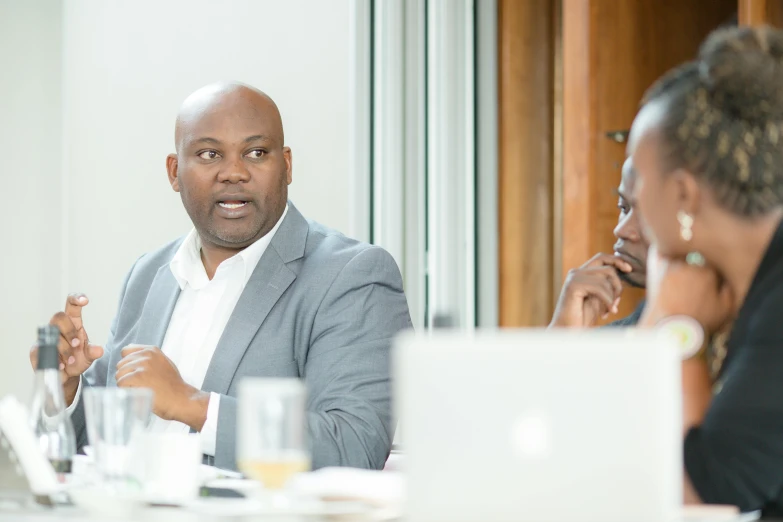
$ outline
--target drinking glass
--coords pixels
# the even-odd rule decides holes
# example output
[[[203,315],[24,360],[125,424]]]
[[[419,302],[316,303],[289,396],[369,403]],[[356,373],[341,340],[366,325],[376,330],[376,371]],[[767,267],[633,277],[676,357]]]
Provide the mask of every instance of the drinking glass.
[[[150,420],[154,394],[149,388],[90,387],[83,390],[85,405],[85,418],[89,441],[94,453],[95,465],[105,481],[116,482],[123,482],[131,479],[131,461],[130,457],[133,445],[140,434],[144,432]]]
[[[250,478],[260,481],[267,490],[281,490],[292,475],[310,470],[310,457],[306,429],[306,392],[304,384],[299,379],[271,378],[248,378],[240,382],[238,405],[237,454],[239,469]]]

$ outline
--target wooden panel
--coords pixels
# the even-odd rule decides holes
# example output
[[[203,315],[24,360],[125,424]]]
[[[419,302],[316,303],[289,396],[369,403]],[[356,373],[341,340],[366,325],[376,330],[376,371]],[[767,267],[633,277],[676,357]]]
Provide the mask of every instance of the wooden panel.
[[[552,309],[553,256],[552,249],[553,97],[553,58],[554,0],[498,0],[499,89],[499,324],[504,327],[542,325],[549,321]]]
[[[783,27],[783,0],[739,0],[738,9],[738,17],[740,25],[749,25],[754,26],[767,24],[777,27]]]
[[[562,223],[561,270],[563,276],[570,269],[580,265],[586,258],[585,253],[594,249],[593,233],[596,229],[595,208],[593,192],[593,169],[596,141],[595,122],[591,120],[596,110],[595,89],[589,88],[597,72],[591,62],[592,49],[590,20],[593,9],[590,0],[563,0],[563,112]]]
[[[554,88],[553,111],[553,245],[552,304],[556,303],[562,284],[562,251],[563,211],[562,207],[563,199],[563,161],[563,42],[562,31],[563,23],[562,0],[555,0],[554,5],[554,43]]]
[[[563,111],[563,225],[562,272],[580,265],[597,252],[610,252],[614,241],[613,230],[618,218],[617,199],[614,191],[619,184],[621,166],[625,156],[625,146],[605,137],[608,131],[629,129],[644,92],[658,77],[672,67],[695,56],[700,43],[710,31],[727,21],[737,8],[736,0],[563,0],[563,74],[564,88]],[[632,292],[623,300],[621,314],[629,314],[642,296],[642,292]]]

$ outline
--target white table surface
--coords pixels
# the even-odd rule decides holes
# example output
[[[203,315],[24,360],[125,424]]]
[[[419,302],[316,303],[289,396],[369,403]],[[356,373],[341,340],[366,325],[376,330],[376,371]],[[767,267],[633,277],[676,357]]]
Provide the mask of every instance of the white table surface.
[[[92,516],[79,509],[66,507],[59,507],[52,510],[42,511],[26,511],[20,512],[0,511],[0,521],[5,522],[69,522],[73,521],[96,522],[211,522],[233,521],[240,522],[255,520],[265,521],[306,522],[316,522],[320,520],[339,521],[339,518],[293,517],[260,516],[218,517],[210,515],[202,515],[184,510],[173,508],[146,508],[129,517],[110,517]],[[373,519],[352,517],[344,519],[358,522],[369,521]]]
[[[229,521],[242,522],[248,521],[315,522],[321,520],[328,520],[332,522],[340,522],[340,517],[323,518],[309,517],[280,517],[264,515],[260,516],[224,517],[200,514],[174,508],[146,508],[129,517],[109,517],[91,516],[76,508],[64,507],[59,507],[54,509],[35,511],[26,511],[16,512],[0,510],[0,522],[69,522],[73,521],[100,522],[215,522]],[[687,516],[681,522],[741,522],[754,519],[745,516],[735,517],[695,517]],[[375,522],[380,519],[373,517],[357,517],[353,516],[342,519],[353,522]]]
[[[169,507],[138,507],[126,515],[112,516],[92,515],[80,508],[69,506],[48,507],[31,504],[25,507],[18,506],[13,502],[0,501],[0,522],[53,522],[58,521],[113,522],[217,522],[228,521],[241,522],[255,520],[296,522],[300,521],[316,522],[320,520],[362,522],[389,522],[395,519],[394,514],[378,510],[368,513],[364,516],[355,514],[342,517],[286,516],[276,516],[268,514],[221,515],[213,513],[225,513],[231,510],[231,505],[236,506],[236,501],[231,500],[229,504],[221,505],[222,500],[216,499],[209,510],[209,514],[199,513],[193,510]],[[689,506],[684,508],[682,522],[748,522],[757,518],[758,514],[737,515],[735,509],[723,506]],[[248,507],[242,506],[243,511]]]
[[[69,506],[59,506],[53,507],[33,506],[26,508],[9,508],[0,504],[0,522],[59,522],[74,521],[97,522],[215,522],[230,521],[235,522],[254,521],[317,522],[321,520],[328,520],[332,522],[343,520],[354,522],[388,522],[393,519],[383,516],[383,512],[377,511],[364,516],[354,514],[343,517],[333,516],[327,517],[305,516],[278,516],[267,514],[222,516],[211,514],[203,514],[191,510],[172,507],[149,507],[137,508],[127,515],[111,516],[103,516],[91,514],[80,508]]]

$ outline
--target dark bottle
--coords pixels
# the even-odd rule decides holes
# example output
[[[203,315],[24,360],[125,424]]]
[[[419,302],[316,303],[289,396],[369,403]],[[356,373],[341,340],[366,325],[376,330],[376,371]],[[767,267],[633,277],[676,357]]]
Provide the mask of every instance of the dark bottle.
[[[31,407],[31,423],[41,451],[52,465],[57,473],[71,473],[73,456],[76,452],[76,441],[75,434],[70,416],[66,412],[66,407],[59,368],[60,361],[57,346],[60,336],[59,328],[52,325],[38,327],[38,358]]]

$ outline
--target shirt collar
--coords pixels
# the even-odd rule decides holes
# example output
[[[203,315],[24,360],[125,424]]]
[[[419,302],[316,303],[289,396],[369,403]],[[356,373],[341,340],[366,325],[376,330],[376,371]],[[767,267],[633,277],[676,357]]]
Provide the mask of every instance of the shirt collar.
[[[192,229],[178,249],[170,263],[170,269],[182,291],[187,285],[196,290],[204,288],[209,282],[201,257],[201,243],[200,238],[196,230]],[[287,214],[289,208],[287,204],[282,215],[270,232],[240,252],[221,263],[216,274],[226,270],[241,268],[243,277],[242,282],[243,287],[247,284],[263,254],[266,250]]]

